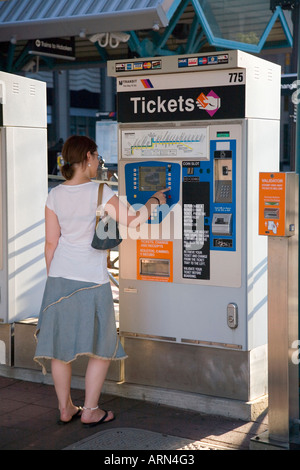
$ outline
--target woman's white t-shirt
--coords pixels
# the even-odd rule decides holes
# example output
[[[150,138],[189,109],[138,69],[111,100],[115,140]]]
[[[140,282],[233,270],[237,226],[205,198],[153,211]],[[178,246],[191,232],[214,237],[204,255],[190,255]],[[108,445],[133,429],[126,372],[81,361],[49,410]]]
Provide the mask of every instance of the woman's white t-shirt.
[[[85,184],[73,185],[61,184],[55,187],[49,192],[46,204],[48,208],[56,213],[61,230],[61,235],[50,266],[49,276],[90,282],[94,282],[98,284],[109,282],[107,267],[107,252],[94,249],[91,246],[92,239],[94,234],[99,184],[94,182],[83,183]],[[102,207],[115,195],[114,191],[104,184],[102,199]]]

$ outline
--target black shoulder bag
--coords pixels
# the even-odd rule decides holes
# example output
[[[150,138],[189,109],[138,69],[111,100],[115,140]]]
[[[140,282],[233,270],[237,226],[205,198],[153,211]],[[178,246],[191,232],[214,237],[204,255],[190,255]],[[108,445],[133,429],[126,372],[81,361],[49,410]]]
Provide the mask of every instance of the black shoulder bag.
[[[117,246],[121,243],[122,239],[119,232],[118,223],[113,219],[106,213],[104,213],[103,216],[99,215],[96,216],[96,220],[95,231],[93,239],[91,245],[94,249],[101,250],[106,250],[111,249]],[[97,207],[99,208],[102,202],[102,198],[104,182],[99,184],[98,198],[98,202]]]

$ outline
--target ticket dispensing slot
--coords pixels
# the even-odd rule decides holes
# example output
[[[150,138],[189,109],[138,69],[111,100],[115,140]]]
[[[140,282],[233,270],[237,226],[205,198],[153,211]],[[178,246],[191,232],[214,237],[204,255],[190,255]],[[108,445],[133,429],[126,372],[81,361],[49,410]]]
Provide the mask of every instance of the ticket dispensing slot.
[[[168,278],[170,275],[170,260],[158,259],[140,258],[140,275],[147,276],[155,276],[164,277]]]
[[[218,235],[216,234],[223,235],[231,235],[232,215],[233,214],[213,214],[212,229],[212,233]]]

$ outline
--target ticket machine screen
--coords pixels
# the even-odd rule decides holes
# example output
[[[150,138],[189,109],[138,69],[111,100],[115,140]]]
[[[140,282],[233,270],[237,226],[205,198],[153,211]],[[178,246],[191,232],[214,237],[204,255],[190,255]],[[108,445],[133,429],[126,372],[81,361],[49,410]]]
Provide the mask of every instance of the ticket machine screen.
[[[139,191],[151,191],[155,192],[167,188],[166,177],[166,167],[157,166],[153,167],[145,166],[139,166]]]

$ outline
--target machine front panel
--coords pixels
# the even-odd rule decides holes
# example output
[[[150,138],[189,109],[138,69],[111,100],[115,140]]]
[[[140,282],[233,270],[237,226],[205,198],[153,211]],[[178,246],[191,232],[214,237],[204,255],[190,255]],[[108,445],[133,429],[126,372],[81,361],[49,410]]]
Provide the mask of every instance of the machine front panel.
[[[152,126],[148,133],[137,126],[120,126],[120,135],[128,141],[128,135],[143,136],[143,142],[132,140],[130,157],[123,158],[119,164],[121,179],[124,183],[123,192],[129,203],[137,210],[158,190],[168,188],[165,205],[156,208],[149,219],[147,232],[141,230],[140,241],[127,239],[122,245],[136,245],[132,252],[128,249],[125,254],[125,277],[132,279],[157,280],[180,283],[190,282],[211,285],[241,287],[241,275],[240,224],[241,202],[237,201],[236,194],[241,192],[241,124],[221,124],[193,127],[193,134],[189,134],[191,128],[182,123],[179,134],[178,129],[159,145],[159,158],[153,159],[155,150],[153,142],[158,142],[158,136],[166,133],[163,126]],[[151,241],[159,239],[164,246],[160,252],[164,252],[169,260],[169,266],[164,260],[166,272],[172,270],[170,276],[161,277],[162,262],[156,263],[153,259],[162,259],[156,251]],[[233,268],[235,272],[229,278],[225,273]],[[120,145],[129,150],[128,142],[124,145],[122,141]],[[149,278],[145,273],[146,263],[149,270]],[[137,157],[133,149],[139,148]],[[170,147],[174,156],[170,159]],[[148,156],[150,150],[142,150],[152,148],[152,153]],[[124,273],[121,265],[121,276]],[[139,243],[143,243],[141,250]],[[136,260],[132,260],[133,253]]]

